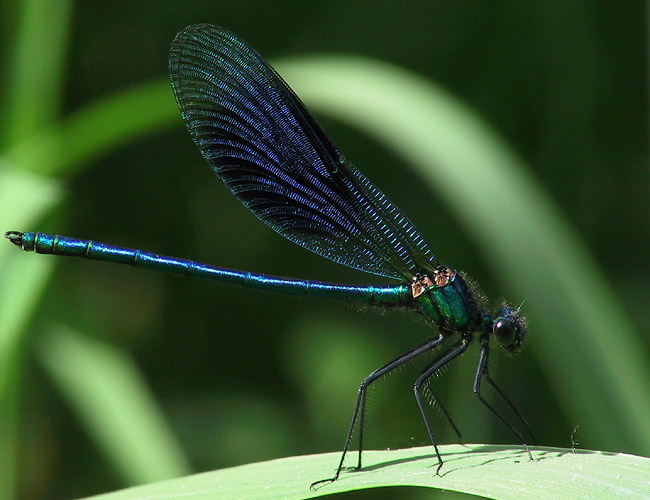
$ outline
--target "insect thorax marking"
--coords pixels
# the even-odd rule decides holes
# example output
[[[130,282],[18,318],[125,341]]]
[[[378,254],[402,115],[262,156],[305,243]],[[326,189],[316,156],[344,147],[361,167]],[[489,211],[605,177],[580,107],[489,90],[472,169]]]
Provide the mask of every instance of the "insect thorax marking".
[[[414,299],[420,296],[424,291],[433,286],[442,287],[446,285],[453,280],[456,275],[456,272],[448,266],[438,266],[432,275],[421,275],[419,274],[413,277],[413,282],[411,285],[412,294]]]

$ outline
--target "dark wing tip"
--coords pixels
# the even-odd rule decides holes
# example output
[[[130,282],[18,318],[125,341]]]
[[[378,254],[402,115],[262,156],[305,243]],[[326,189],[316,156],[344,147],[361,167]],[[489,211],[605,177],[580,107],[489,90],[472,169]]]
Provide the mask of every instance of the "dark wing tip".
[[[232,32],[225,28],[205,23],[197,23],[186,27],[178,33],[172,42],[172,46],[182,45],[183,41],[189,37],[193,34],[198,32],[202,32],[211,31],[215,33],[226,33],[232,35]]]

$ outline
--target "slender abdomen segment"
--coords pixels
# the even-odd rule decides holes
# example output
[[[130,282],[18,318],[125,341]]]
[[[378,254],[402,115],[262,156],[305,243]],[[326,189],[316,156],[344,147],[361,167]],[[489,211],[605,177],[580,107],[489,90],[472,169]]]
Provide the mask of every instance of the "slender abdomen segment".
[[[404,285],[343,285],[306,280],[270,276],[262,274],[217,267],[194,261],[160,255],[135,249],[120,247],[92,241],[42,233],[26,232],[11,232],[6,235],[11,241],[26,251],[34,251],[38,253],[78,257],[127,265],[192,277],[196,277],[294,296],[312,296],[359,302],[365,304],[381,306],[407,306],[413,303],[410,286]]]

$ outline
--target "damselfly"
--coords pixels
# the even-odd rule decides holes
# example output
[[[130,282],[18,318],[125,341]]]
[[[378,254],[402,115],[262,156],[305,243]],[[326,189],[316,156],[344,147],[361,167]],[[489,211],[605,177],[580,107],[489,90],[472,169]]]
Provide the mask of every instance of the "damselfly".
[[[517,311],[505,305],[492,314],[480,307],[461,273],[441,263],[409,219],[344,156],[277,72],[249,45],[230,31],[209,25],[193,25],[181,32],[172,43],[169,65],[172,88],[188,130],[206,160],[231,192],[262,221],[292,242],[336,262],[396,281],[390,285],[348,285],[270,276],[222,268],[191,261],[91,241],[31,232],[8,231],[4,236],[26,251],[86,258],[205,278],[290,295],[325,297],[379,306],[409,308],[423,314],[437,329],[430,339],[371,373],[361,383],[340,461],[333,477],[316,482],[312,486],[334,481],[340,476],[355,428],[359,428],[358,469],[361,465],[366,398],[369,386],[396,368],[444,344],[451,344],[426,366],[414,384],[414,394],[438,460],[438,473],[443,464],[426,412],[423,392],[433,374],[464,352],[477,334],[481,346],[473,390],[478,399],[515,434],[530,454],[522,435],[481,396],[481,381],[491,384],[529,431],[526,421],[488,375],[489,342],[492,337],[507,351],[514,354],[521,349],[526,332],[525,320]],[[457,434],[461,435],[445,409],[437,402]]]

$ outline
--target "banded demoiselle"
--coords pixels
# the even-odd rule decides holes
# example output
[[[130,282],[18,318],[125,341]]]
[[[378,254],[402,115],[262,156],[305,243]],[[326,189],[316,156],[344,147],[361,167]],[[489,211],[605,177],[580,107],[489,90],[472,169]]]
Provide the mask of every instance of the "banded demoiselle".
[[[385,307],[412,309],[424,315],[437,331],[430,339],[371,373],[360,384],[351,422],[336,473],[330,478],[314,483],[312,487],[339,479],[355,428],[359,427],[359,448],[356,468],[360,468],[368,386],[398,367],[445,344],[451,344],[426,366],[414,384],[414,394],[438,460],[437,474],[444,464],[425,410],[423,390],[427,389],[460,439],[460,433],[447,412],[434,397],[428,381],[441,368],[465,352],[477,333],[481,348],[472,391],[478,399],[512,431],[531,456],[522,434],[481,396],[481,380],[491,384],[530,433],[528,424],[488,373],[489,346],[491,337],[510,354],[519,352],[526,334],[526,320],[506,304],[491,314],[480,305],[462,273],[441,264],[421,234],[401,211],[345,158],[290,87],[270,65],[242,39],[226,29],[202,24],[190,26],[176,36],[171,48],[169,67],[172,88],[186,126],[205,159],[230,191],[263,222],[288,239],[317,254],[347,266],[396,281],[391,285],[348,285],[270,276],[210,266],[202,263],[79,239],[31,232],[8,231],[4,236],[25,251],[87,258],[215,280],[290,295],[325,297]]]

